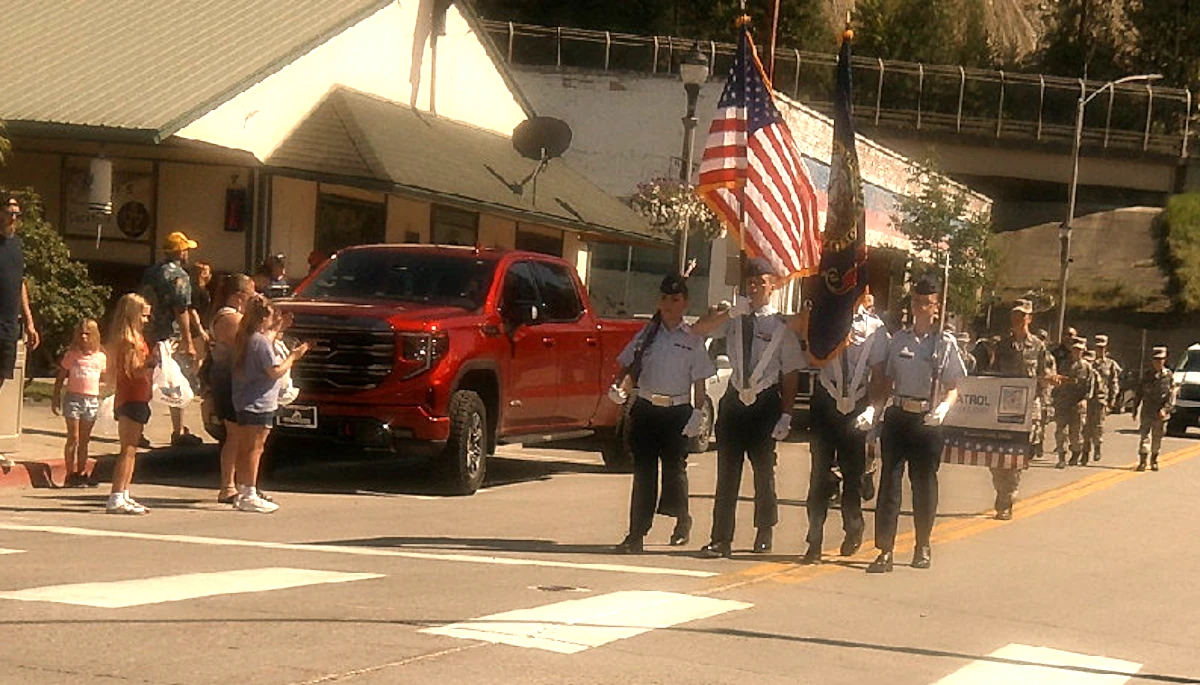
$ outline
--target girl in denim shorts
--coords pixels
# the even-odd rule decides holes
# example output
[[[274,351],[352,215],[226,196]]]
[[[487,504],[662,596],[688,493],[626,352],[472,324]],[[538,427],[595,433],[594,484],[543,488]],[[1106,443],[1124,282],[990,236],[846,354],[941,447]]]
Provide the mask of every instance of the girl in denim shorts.
[[[110,376],[115,384],[115,413],[118,423],[120,450],[113,468],[112,487],[106,507],[106,513],[139,515],[148,513],[149,509],[132,498],[129,489],[134,470],[137,449],[151,414],[150,405],[153,372],[158,363],[156,346],[153,354],[146,342],[143,331],[150,319],[151,307],[140,295],[130,293],[121,297],[116,306],[111,325],[108,354]]]
[[[97,417],[102,383],[106,380],[107,357],[101,346],[98,324],[94,319],[85,319],[76,326],[72,342],[61,361],[53,392],[52,411],[63,416],[66,424],[67,436],[64,452],[66,472],[64,487],[94,487],[87,475],[88,452],[91,433]],[[65,400],[62,395],[64,384],[66,388]]]

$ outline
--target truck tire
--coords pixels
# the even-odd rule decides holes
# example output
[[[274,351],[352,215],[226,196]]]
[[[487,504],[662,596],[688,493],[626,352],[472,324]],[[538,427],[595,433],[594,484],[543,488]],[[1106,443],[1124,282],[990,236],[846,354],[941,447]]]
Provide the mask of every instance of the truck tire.
[[[632,468],[632,453],[629,438],[629,414],[633,402],[628,402],[622,408],[615,427],[611,431],[606,431],[601,444],[601,454],[606,468],[613,472],[630,472]]]
[[[695,454],[707,452],[709,450],[714,426],[714,409],[710,400],[706,398],[702,411],[703,416],[700,434],[695,437],[688,438],[688,451]]]
[[[1188,424],[1185,420],[1172,417],[1166,424],[1165,431],[1166,435],[1174,437],[1182,437],[1186,435]]]
[[[470,495],[476,492],[483,484],[486,473],[489,439],[486,407],[479,395],[473,391],[462,390],[452,393],[449,404],[450,432],[442,457],[446,482],[451,495]]]

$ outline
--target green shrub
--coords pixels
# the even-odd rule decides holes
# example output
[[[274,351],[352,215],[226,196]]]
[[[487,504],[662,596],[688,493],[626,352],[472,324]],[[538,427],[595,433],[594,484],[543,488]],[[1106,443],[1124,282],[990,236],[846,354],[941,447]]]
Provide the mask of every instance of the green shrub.
[[[1200,311],[1200,192],[1172,196],[1158,219],[1158,228],[1165,245],[1166,256],[1165,260],[1177,306],[1186,311]]]
[[[41,344],[31,357],[31,372],[36,373],[55,368],[56,362],[69,344],[74,327],[84,318],[101,319],[111,288],[94,284],[85,264],[71,259],[68,247],[59,233],[44,217],[44,209],[39,195],[31,188],[13,191],[21,203],[23,215],[19,230],[22,239],[26,268],[26,278],[34,320],[41,337]]]

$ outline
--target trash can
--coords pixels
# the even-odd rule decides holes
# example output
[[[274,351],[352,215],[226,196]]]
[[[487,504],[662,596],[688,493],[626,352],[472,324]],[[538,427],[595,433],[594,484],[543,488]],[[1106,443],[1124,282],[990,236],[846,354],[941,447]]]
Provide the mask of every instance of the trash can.
[[[16,365],[13,378],[5,381],[0,391],[0,454],[11,454],[19,451],[22,420],[23,396],[25,377],[26,348],[23,340],[17,341]]]

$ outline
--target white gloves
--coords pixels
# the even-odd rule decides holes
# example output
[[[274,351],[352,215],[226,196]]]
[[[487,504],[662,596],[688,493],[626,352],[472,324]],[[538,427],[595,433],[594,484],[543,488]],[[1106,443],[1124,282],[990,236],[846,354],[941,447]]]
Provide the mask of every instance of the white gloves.
[[[612,384],[607,392],[607,396],[609,400],[616,404],[621,405],[625,404],[628,399],[628,394],[621,388],[615,384]]]
[[[746,315],[751,313],[749,302],[747,298],[743,297],[737,300],[727,311],[728,317],[733,318]]]
[[[697,437],[700,435],[703,419],[703,414],[702,410],[694,408],[688,422],[682,430],[682,434],[689,438]]]
[[[876,410],[873,405],[869,405],[854,419],[854,429],[865,433],[871,429],[875,420]]]
[[[941,426],[950,408],[950,404],[943,401],[934,408],[925,418],[925,424],[929,426]]]
[[[778,441],[782,441],[786,439],[790,433],[792,421],[792,416],[784,412],[777,422],[771,434],[772,439]]]

